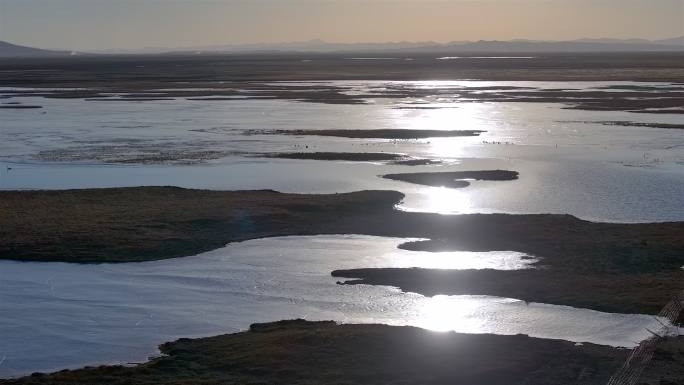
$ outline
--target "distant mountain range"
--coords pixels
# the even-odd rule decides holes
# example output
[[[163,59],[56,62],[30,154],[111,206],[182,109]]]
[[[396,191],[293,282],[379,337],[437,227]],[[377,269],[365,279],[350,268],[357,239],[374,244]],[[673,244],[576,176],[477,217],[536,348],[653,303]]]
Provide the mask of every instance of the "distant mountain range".
[[[129,50],[96,50],[85,53],[80,53],[63,50],[47,50],[17,45],[0,41],[0,57],[37,57],[100,54],[158,54],[181,53],[229,53],[252,52],[307,52],[324,53],[343,52],[392,53],[431,52],[445,54],[508,53],[516,53],[533,52],[537,53],[552,52],[651,52],[684,51],[684,36],[667,39],[651,41],[642,39],[581,39],[569,41],[512,40],[508,41],[455,41],[447,43],[428,42],[351,43],[331,43],[316,39],[302,42],[232,45],[221,45],[173,48],[167,47],[153,47]]]
[[[68,51],[48,50],[12,44],[4,41],[0,41],[0,58],[5,57],[39,57],[62,56],[72,55],[73,53]]]

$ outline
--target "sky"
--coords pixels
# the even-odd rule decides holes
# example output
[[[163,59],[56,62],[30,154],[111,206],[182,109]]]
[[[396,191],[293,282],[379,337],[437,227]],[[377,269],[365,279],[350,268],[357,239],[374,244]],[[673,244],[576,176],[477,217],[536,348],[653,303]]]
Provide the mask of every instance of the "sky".
[[[684,35],[684,0],[0,0],[0,40],[37,47],[77,50],[132,49],[147,47],[190,47],[231,44],[290,42],[317,39],[333,42],[437,41],[534,39],[541,40],[568,40],[580,38],[634,38],[661,39]]]

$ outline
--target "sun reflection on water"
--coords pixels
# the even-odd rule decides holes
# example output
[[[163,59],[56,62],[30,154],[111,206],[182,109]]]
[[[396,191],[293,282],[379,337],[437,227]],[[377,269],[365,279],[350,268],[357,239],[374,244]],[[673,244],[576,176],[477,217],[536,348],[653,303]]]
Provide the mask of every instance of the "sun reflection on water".
[[[450,214],[467,213],[471,211],[471,202],[468,193],[461,190],[442,187],[429,187],[419,191],[423,196],[424,205],[420,205],[427,211],[443,214]]]
[[[478,103],[459,103],[458,109],[450,109],[451,114],[433,114],[430,118],[429,122],[430,126],[436,125],[442,129],[459,130],[473,130],[484,131],[480,135],[471,137],[431,138],[429,151],[434,157],[444,158],[467,157],[471,155],[467,148],[476,145],[481,145],[483,135],[491,129],[492,122],[488,120],[492,117],[491,116],[489,105]]]
[[[534,264],[539,261],[539,259],[520,252],[510,251],[497,251],[481,252],[459,251],[435,252],[415,251],[402,250],[386,254],[381,257],[382,262],[377,266],[400,268],[412,268],[414,267],[432,269],[484,269],[513,270],[534,268]]]
[[[455,330],[466,333],[481,333],[483,330],[482,305],[476,297],[468,296],[455,296],[437,295],[427,300],[421,308],[418,315],[416,326],[436,331],[448,331]]]
[[[450,159],[468,157],[472,155],[470,148],[483,145],[483,141],[504,141],[499,137],[501,133],[500,129],[508,123],[502,114],[501,107],[491,103],[476,103],[465,101],[457,94],[410,100],[399,104],[400,108],[388,109],[389,117],[394,127],[415,130],[464,130],[483,131],[479,135],[471,136],[443,137],[426,139],[429,145],[427,150],[432,156],[443,159]]]

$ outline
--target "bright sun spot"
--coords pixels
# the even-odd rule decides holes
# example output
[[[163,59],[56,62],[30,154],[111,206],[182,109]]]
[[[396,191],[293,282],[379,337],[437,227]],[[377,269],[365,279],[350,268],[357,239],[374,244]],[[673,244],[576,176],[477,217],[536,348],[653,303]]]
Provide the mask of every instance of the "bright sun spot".
[[[389,112],[395,127],[416,130],[428,129],[433,130],[476,130],[487,131],[490,127],[493,113],[491,105],[484,103],[461,103],[457,102],[461,97],[457,94],[443,95],[437,98],[421,99],[421,103],[416,105],[424,108],[418,109],[394,109]],[[462,136],[457,137],[433,138],[427,139],[430,146],[430,153],[436,157],[444,159],[461,157],[466,155],[466,147],[481,143],[481,138],[477,136]]]
[[[378,265],[384,267],[409,268],[416,267],[430,269],[486,269],[511,270],[530,268],[538,259],[523,253],[512,251],[499,251],[479,252],[461,251],[431,252],[400,250],[383,255],[382,262]]]
[[[482,319],[479,315],[479,310],[482,305],[477,299],[469,296],[452,296],[438,295],[429,299],[421,309],[418,316],[417,326],[428,329],[438,331],[447,331],[456,330],[467,333],[477,333],[482,331]]]
[[[443,187],[429,187],[424,189],[420,193],[424,195],[425,210],[442,214],[455,213],[467,213],[471,207],[470,200],[467,192],[456,189],[454,189]]]

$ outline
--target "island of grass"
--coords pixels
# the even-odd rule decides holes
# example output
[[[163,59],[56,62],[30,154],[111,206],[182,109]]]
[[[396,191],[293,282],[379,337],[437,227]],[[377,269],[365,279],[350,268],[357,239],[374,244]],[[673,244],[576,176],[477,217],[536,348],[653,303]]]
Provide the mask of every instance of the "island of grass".
[[[350,279],[339,284],[381,285],[397,287],[403,291],[422,294],[427,296],[442,295],[485,295],[519,299],[528,302],[556,304],[616,313],[645,313],[656,314],[677,290],[684,289],[682,284],[683,274],[674,270],[670,272],[634,273],[609,273],[598,270],[574,268],[563,266],[542,264],[533,269],[505,271],[488,269],[476,270],[458,270],[411,268],[364,268],[332,271],[332,276]],[[649,289],[652,285],[660,286],[663,291]],[[635,295],[639,300],[625,297]]]
[[[160,345],[163,356],[133,367],[113,366],[90,367],[77,370],[65,370],[50,374],[37,374],[14,380],[0,380],[1,385],[52,384],[56,385],[103,384],[294,384],[410,384],[516,385],[575,384],[580,377],[583,384],[605,384],[612,374],[625,360],[630,351],[591,344],[578,345],[567,341],[539,339],[520,335],[511,336],[438,333],[416,328],[379,325],[339,325],[332,322],[309,322],[302,319],[253,325],[245,332],[198,339],[182,339]]]
[[[281,130],[251,131],[248,133],[257,134],[282,135],[307,136],[320,136],[350,138],[365,139],[421,139],[443,137],[460,137],[477,136],[485,131],[475,130],[442,130],[420,129],[369,129],[365,130],[361,129],[331,129],[327,130],[319,129],[313,130]]]
[[[0,259],[31,261],[59,261],[84,263],[144,261],[193,255],[221,247],[230,242],[263,237],[292,235],[353,234],[431,239],[401,247],[432,251],[461,250],[480,251],[513,250],[540,258],[537,268],[520,271],[446,271],[440,272],[411,269],[335,272],[337,276],[364,279],[367,283],[389,284],[430,295],[454,293],[483,294],[621,313],[657,314],[673,295],[684,289],[684,222],[620,224],[587,222],[568,215],[510,215],[502,214],[444,215],[398,211],[393,208],[404,196],[394,191],[367,191],[339,194],[286,194],[273,191],[220,191],[194,190],[169,187],[141,187],[51,191],[0,191]]]
[[[382,176],[383,178],[430,186],[439,187],[462,188],[470,185],[469,180],[504,181],[514,180],[518,178],[518,172],[505,170],[485,170],[481,171],[464,171],[442,172],[427,172],[407,173],[387,174]]]

